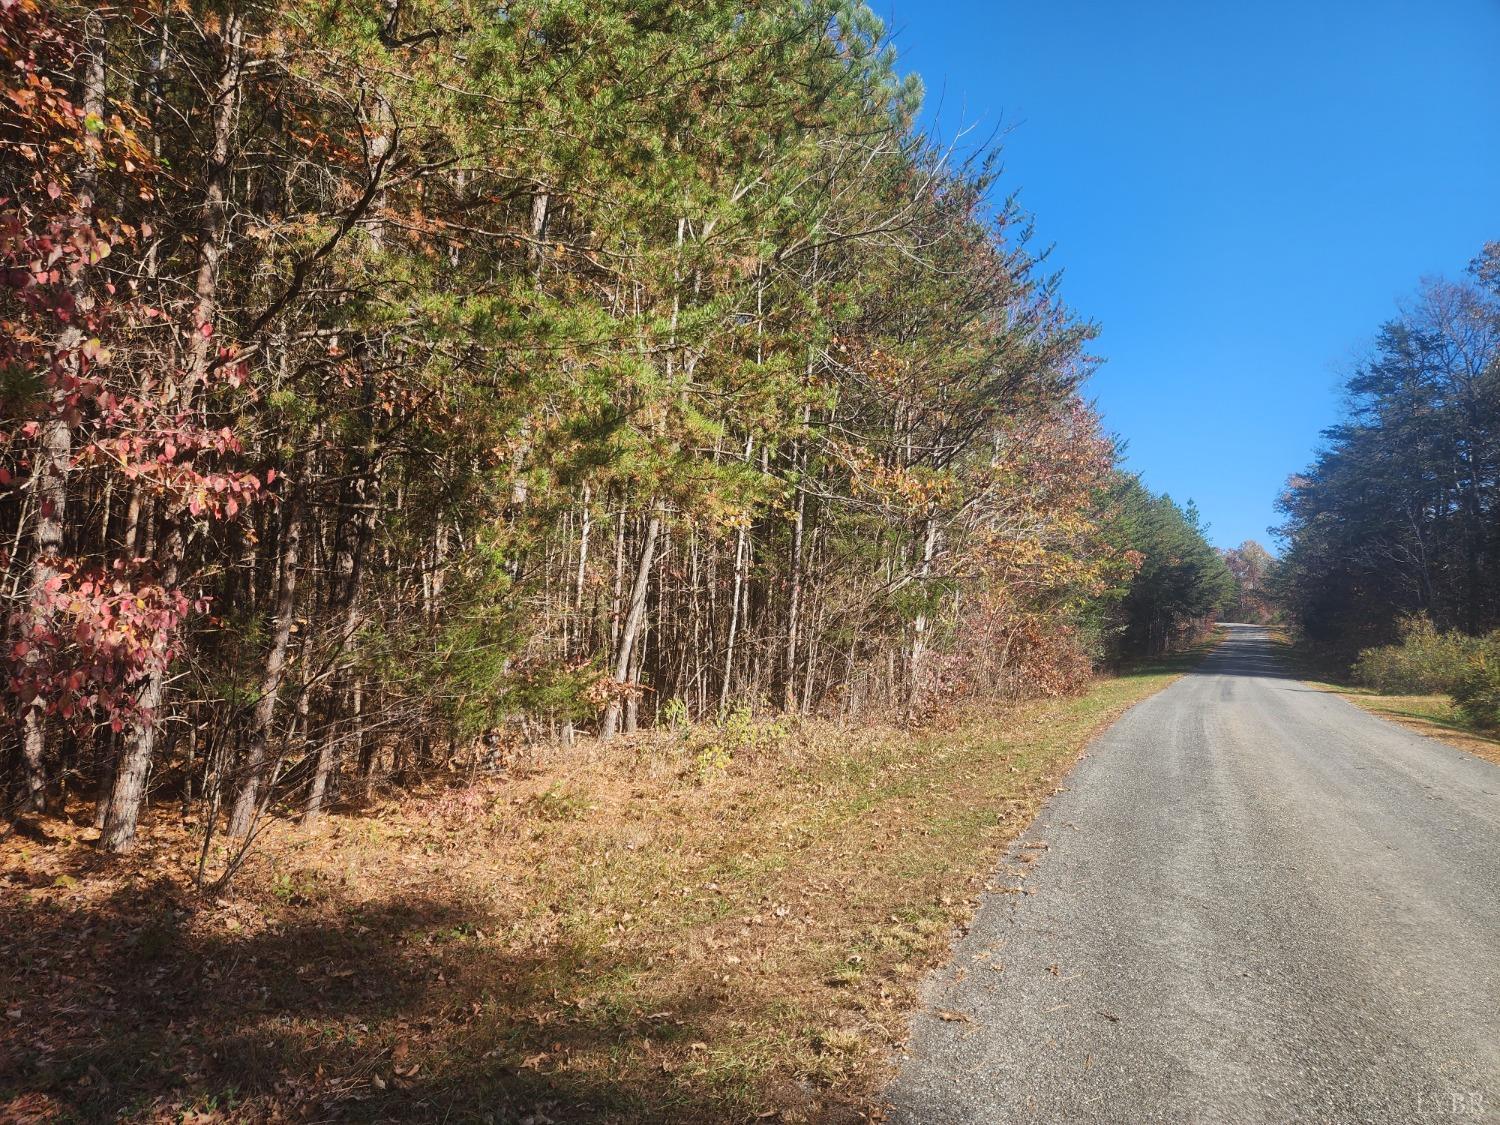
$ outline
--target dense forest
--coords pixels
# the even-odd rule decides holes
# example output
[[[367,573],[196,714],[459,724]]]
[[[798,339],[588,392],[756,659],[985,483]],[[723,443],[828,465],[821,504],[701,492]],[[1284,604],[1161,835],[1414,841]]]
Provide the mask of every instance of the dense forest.
[[[1324,434],[1328,444],[1308,470],[1292,478],[1280,502],[1287,548],[1272,580],[1279,604],[1309,650],[1335,674],[1350,670],[1356,680],[1382,693],[1450,695],[1458,717],[1476,728],[1500,728],[1500,244],[1492,243],[1472,264],[1466,282],[1428,281],[1400,316],[1383,326],[1372,356],[1347,379],[1347,418]]]
[[[329,803],[457,763],[472,768],[522,742],[614,737],[643,725],[783,713],[915,719],[962,696],[1064,693],[1109,662],[1190,640],[1233,594],[1234,579],[1192,510],[1152,494],[1117,469],[1115,445],[1082,395],[1093,328],[1063,305],[1022,210],[998,190],[998,153],[955,154],[919,129],[920,83],[899,73],[879,20],[851,0],[785,3],[388,0],[382,5],[185,3],[120,7],[0,0],[5,107],[0,123],[0,411],[0,549],[6,602],[4,786],[8,814],[94,804],[105,850],[131,850],[147,797],[243,838],[270,814],[317,818]],[[1387,589],[1474,629],[1494,621],[1494,424],[1474,414],[1469,346],[1441,333],[1487,305],[1476,289],[1442,288],[1356,388],[1370,404],[1289,502],[1307,627],[1351,615]],[[1330,581],[1324,560],[1349,554],[1319,516],[1367,450],[1403,488],[1358,500],[1381,533]]]
[[[1492,244],[1472,265],[1468,281],[1428,281],[1401,314],[1381,328],[1373,354],[1346,381],[1348,404],[1345,420],[1325,432],[1326,446],[1312,466],[1292,478],[1280,502],[1287,545],[1279,575],[1279,593],[1286,610],[1310,641],[1345,654],[1395,640],[1406,618],[1425,617],[1436,629],[1478,636],[1500,626],[1500,244]]]

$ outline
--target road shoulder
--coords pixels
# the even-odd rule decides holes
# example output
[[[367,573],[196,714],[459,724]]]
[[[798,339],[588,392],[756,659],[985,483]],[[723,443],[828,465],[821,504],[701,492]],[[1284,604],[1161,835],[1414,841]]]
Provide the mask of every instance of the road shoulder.
[[[1323,679],[1309,660],[1301,656],[1283,632],[1277,631],[1273,633],[1273,643],[1293,674],[1306,686],[1339,698],[1360,709],[1448,747],[1459,750],[1500,766],[1500,737],[1478,732],[1465,723],[1448,697],[1441,694],[1383,694],[1370,689]]]
[[[1449,698],[1441,695],[1383,695],[1370,690],[1314,680],[1302,680],[1306,685],[1337,697],[1361,709],[1425,737],[1500,766],[1500,739],[1464,727]]]

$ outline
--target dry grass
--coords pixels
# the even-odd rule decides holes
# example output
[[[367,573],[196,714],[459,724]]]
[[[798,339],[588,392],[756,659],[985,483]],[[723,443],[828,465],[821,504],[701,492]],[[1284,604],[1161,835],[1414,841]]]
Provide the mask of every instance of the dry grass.
[[[0,1042],[0,1119],[291,1120],[699,1121],[860,1119],[886,1076],[891,1047],[902,1039],[921,973],[944,959],[954,927],[964,925],[996,855],[1023,829],[1092,735],[1182,670],[1179,663],[1100,682],[1085,696],[978,711],[922,733],[809,724],[792,731],[689,731],[578,749],[511,777],[428,791],[376,809],[343,811],[314,832],[277,824],[264,839],[231,895],[209,901],[190,891],[193,841],[186,829],[153,823],[148,847],[125,863],[107,863],[87,842],[93,832],[51,821],[46,842],[14,836],[0,845],[0,941],[6,950]]]

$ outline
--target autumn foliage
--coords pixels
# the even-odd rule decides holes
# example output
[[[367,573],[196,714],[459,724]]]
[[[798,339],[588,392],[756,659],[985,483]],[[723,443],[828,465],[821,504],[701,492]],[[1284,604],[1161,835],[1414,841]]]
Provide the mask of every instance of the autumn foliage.
[[[1200,526],[1141,515],[1180,510],[1119,477],[1113,445],[1080,395],[1093,328],[1067,310],[1029,247],[1027,218],[998,197],[995,153],[959,159],[915,128],[920,84],[898,74],[880,23],[859,4],[399,3],[368,10],[313,5],[89,7],[1,0],[0,216],[0,528],[5,546],[6,811],[95,802],[104,848],[130,850],[150,793],[175,794],[199,831],[249,839],[268,816],[304,815],[437,770],[494,768],[517,745],[617,735],[651,723],[799,714],[912,721],[963,698],[1067,693],[1124,651],[1167,648],[1212,614],[1218,589]]]

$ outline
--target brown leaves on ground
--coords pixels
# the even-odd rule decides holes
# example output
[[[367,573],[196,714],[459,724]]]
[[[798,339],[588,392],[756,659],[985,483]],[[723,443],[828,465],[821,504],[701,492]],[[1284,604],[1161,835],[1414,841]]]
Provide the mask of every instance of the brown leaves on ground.
[[[647,1121],[856,1119],[885,1079],[889,1049],[903,1039],[922,971],[941,960],[995,860],[1096,728],[1166,678],[1105,681],[1088,696],[971,715],[930,736],[808,725],[784,748],[704,781],[670,736],[636,738],[602,760],[585,745],[521,776],[424,793],[378,811],[340,810],[315,831],[277,824],[227,897],[205,898],[190,890],[197,840],[165,820],[150,826],[145,847],[125,861],[108,861],[88,842],[93,830],[49,820],[47,843],[13,834],[0,844],[0,1012],[0,1120],[200,1121],[453,1119]]]

